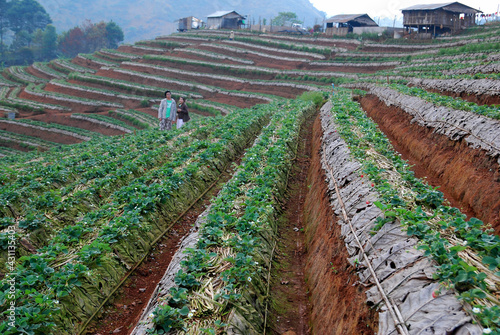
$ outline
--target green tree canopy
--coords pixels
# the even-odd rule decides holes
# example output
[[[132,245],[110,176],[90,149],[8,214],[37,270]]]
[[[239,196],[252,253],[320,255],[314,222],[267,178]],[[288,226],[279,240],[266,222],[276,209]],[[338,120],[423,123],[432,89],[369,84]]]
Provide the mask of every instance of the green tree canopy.
[[[42,55],[43,59],[51,59],[56,58],[57,54],[57,35],[55,27],[52,25],[47,25],[47,26],[43,34],[42,41]]]
[[[100,49],[107,48],[117,48],[119,42],[123,41],[124,35],[122,29],[117,24],[112,21],[105,23],[104,21],[94,24],[90,20],[86,20],[80,27],[75,27],[60,35],[59,40],[59,48],[63,54],[70,57],[74,57],[79,53],[91,53]]]
[[[36,0],[14,0],[9,3],[9,7],[7,11],[7,14],[10,26],[9,28],[16,34],[23,30],[31,34],[39,28],[44,29],[46,25],[52,23],[52,21],[49,15],[41,5]]]
[[[124,39],[124,34],[122,30],[115,22],[111,21],[107,23],[106,28],[106,32],[108,43],[108,48],[116,48],[118,47],[118,43],[122,42]]]
[[[302,23],[302,21],[298,20],[297,16],[298,15],[292,12],[279,12],[278,16],[273,19],[272,20],[272,24],[278,26],[289,26],[293,24],[294,23]]]

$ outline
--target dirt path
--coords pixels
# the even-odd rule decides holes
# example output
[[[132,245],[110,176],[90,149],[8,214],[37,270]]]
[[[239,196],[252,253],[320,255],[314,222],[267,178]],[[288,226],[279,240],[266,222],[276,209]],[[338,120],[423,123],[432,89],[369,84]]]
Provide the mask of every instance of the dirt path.
[[[337,216],[332,210],[326,177],[321,162],[322,130],[320,121],[318,117],[314,123],[311,153],[311,165],[309,169],[307,182],[309,191],[306,199],[304,216],[306,224],[305,235],[307,250],[307,259],[305,272],[310,294],[311,309],[311,323],[313,327],[313,334],[345,335],[350,334],[363,335],[372,335],[377,333],[378,321],[378,314],[376,310],[367,305],[365,292],[367,288],[359,284],[359,279],[356,273],[356,268],[350,264],[348,260],[349,256],[341,232],[341,227],[337,223]]]
[[[270,313],[268,317],[269,334],[282,334],[288,331],[292,331],[298,335],[310,334],[309,316],[311,307],[309,301],[308,291],[305,280],[305,268],[306,260],[304,232],[304,203],[308,192],[307,181],[307,175],[311,163],[310,158],[312,135],[312,123],[317,114],[305,122],[301,130],[296,159],[288,181],[288,200],[283,206],[283,213],[279,218],[278,233],[279,239],[276,246],[271,274],[270,291]]]
[[[284,211],[280,218],[279,231],[271,275],[270,292],[270,312],[268,316],[268,334],[304,335],[311,334],[362,334],[371,335],[376,333],[378,320],[377,313],[366,304],[365,288],[357,284],[358,280],[355,269],[349,264],[347,252],[334,214],[331,208],[322,167],[320,163],[321,126],[317,114],[303,124],[295,166],[289,178],[288,190],[289,194],[288,200],[282,207]]]

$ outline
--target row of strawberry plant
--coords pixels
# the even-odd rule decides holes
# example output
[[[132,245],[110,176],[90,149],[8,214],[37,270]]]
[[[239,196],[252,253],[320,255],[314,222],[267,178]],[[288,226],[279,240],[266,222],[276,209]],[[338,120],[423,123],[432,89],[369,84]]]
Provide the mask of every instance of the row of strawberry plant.
[[[3,74],[9,79],[22,84],[27,85],[31,83],[43,83],[49,81],[46,79],[40,78],[30,74],[25,71],[27,67],[23,66],[10,66],[3,71]]]
[[[92,311],[91,305],[95,306],[104,299],[102,292],[109,293],[129,266],[140,259],[141,255],[149,250],[151,241],[166,227],[168,222],[187,206],[188,202],[194,200],[203,190],[224,168],[234,155],[260,127],[267,116],[263,113],[248,110],[240,114],[241,119],[234,119],[230,124],[222,124],[211,134],[220,140],[214,141],[195,141],[193,145],[180,152],[175,152],[170,163],[161,165],[129,183],[110,195],[95,201],[96,209],[82,215],[77,224],[66,231],[65,238],[60,235],[55,242],[40,250],[38,254],[20,258],[17,268],[18,278],[24,279],[19,285],[16,291],[16,321],[27,330],[45,331],[56,323],[60,332],[72,332],[79,322],[85,320]],[[70,251],[70,255],[76,256],[59,264],[54,264],[57,255],[63,255],[72,243],[78,251]],[[35,306],[41,311],[36,318],[28,312]],[[0,328],[10,335],[10,331],[4,322]],[[83,236],[90,243],[82,246],[80,242]],[[27,295],[26,288],[31,290]],[[59,298],[61,303],[57,304]]]
[[[492,105],[494,106],[480,105],[457,98],[426,91],[426,90],[416,87],[410,87],[403,85],[391,84],[389,87],[398,91],[404,94],[406,94],[419,97],[438,106],[443,106],[459,110],[469,111],[477,114],[486,116],[495,119],[500,119],[500,106]]]
[[[56,151],[48,152],[35,160],[31,157],[15,162],[5,162],[2,167],[2,171],[0,174],[2,206],[10,206],[2,208],[2,213],[7,216],[10,211],[15,213],[14,217],[19,215],[20,209],[17,208],[25,203],[30,203],[29,198],[35,200],[35,195],[60,189],[63,195],[69,194],[74,189],[98,177],[104,177],[116,170],[122,169],[129,164],[134,164],[145,169],[155,164],[155,160],[150,161],[142,159],[145,151],[152,150],[157,146],[163,146],[166,140],[172,138],[171,134],[160,136],[152,133],[142,137],[130,136],[123,138],[118,144],[112,137],[102,137],[97,140],[79,144],[71,147],[63,147]],[[208,126],[206,121],[196,122],[202,130]],[[135,161],[141,158],[141,164]]]
[[[101,76],[87,74],[71,73],[69,79],[99,84],[114,87],[125,90],[139,93],[160,98],[162,97],[165,89],[162,87],[140,84],[130,81]],[[173,91],[172,94],[175,100],[181,96],[185,96],[193,98],[202,98],[201,95],[194,94],[188,91]],[[140,76],[145,76],[145,74],[135,71],[118,69],[114,69],[111,71],[115,72]],[[176,80],[164,78],[166,77],[153,76],[152,78],[163,82],[167,84],[174,84]]]
[[[191,53],[197,55],[201,55],[201,56],[210,58],[228,60],[244,64],[252,65],[256,63],[254,61],[236,57],[229,56],[221,53],[216,53],[202,50],[194,49],[182,48],[184,49],[175,49],[175,51],[178,51],[186,53]]]
[[[8,80],[3,74],[5,72],[0,72],[0,86],[8,86],[6,87],[18,86],[19,84],[19,83],[12,81]]]
[[[42,112],[46,109],[69,111],[70,108],[54,104],[42,103],[20,98],[17,97],[23,87],[17,86],[11,91],[5,99],[0,100],[0,104],[5,106],[28,111]]]
[[[33,84],[30,84],[23,90],[27,93],[37,96],[65,102],[70,103],[78,103],[84,105],[100,107],[108,107],[121,108],[124,106],[122,104],[99,100],[92,99],[88,99],[70,95],[49,91],[44,90],[45,84],[41,84],[37,85]]]
[[[296,54],[295,57],[287,57],[271,54],[267,52],[262,51],[262,52],[252,50],[247,48],[247,49],[239,47],[230,46],[222,44],[217,44],[200,44],[203,46],[207,46],[211,48],[216,48],[235,53],[244,54],[249,54],[256,55],[260,57],[275,59],[286,61],[299,62],[309,62],[310,60],[306,58],[300,58],[297,56],[305,56],[301,54]],[[261,48],[269,49],[276,52],[280,51],[279,49],[269,48],[263,47]],[[255,47],[246,43],[241,43],[242,46],[248,46]],[[306,54],[308,56],[310,55]]]
[[[344,74],[336,72],[320,71],[287,70],[281,70],[263,67],[251,66],[233,65],[213,62],[192,60],[169,56],[153,55],[144,55],[144,60],[160,61],[178,64],[186,64],[210,68],[215,70],[233,73],[237,76],[240,76],[244,74],[253,75],[261,75],[267,77],[271,74],[274,75],[307,75],[313,77],[324,77],[343,76]]]
[[[113,61],[107,60],[100,58],[97,57],[92,54],[78,54],[77,58],[87,61],[91,61],[93,63],[97,64],[101,66],[106,66],[111,67],[119,65],[119,62],[117,61]]]
[[[238,318],[240,323],[247,324],[258,333],[263,333],[263,316],[267,269],[271,261],[271,252],[276,229],[276,217],[280,202],[285,195],[288,172],[292,165],[300,127],[306,115],[314,111],[314,105],[296,100],[283,103],[274,107],[272,120],[245,155],[238,170],[212,203],[205,222],[201,226],[196,246],[187,250],[187,256],[175,278],[176,286],[172,287],[169,293],[160,299],[156,308],[147,318],[147,322],[152,323],[152,328],[147,332],[155,334],[164,334],[172,330],[183,331],[187,333],[204,333],[215,334],[219,327],[234,326],[233,314],[240,314]],[[205,296],[206,286],[210,286],[211,296]]]
[[[141,115],[136,115],[136,113],[125,110],[111,110],[107,113],[111,116],[115,118],[122,119],[140,128],[141,129],[146,129],[154,127],[156,127],[158,122],[156,121],[159,119],[148,121],[150,122],[143,120],[145,119],[141,119]]]
[[[195,123],[200,130],[190,131],[190,137],[180,136],[179,143],[171,146],[170,142],[175,138],[172,132],[160,137],[156,132],[146,133],[141,136],[129,136],[124,138],[118,143],[106,137],[90,142],[86,145],[78,145],[62,154],[55,152],[49,153],[35,163],[18,168],[22,163],[15,165],[4,164],[4,171],[0,177],[2,184],[0,192],[3,205],[2,210],[4,216],[11,216],[22,220],[34,206],[43,206],[49,198],[63,199],[58,206],[53,207],[56,216],[62,207],[67,211],[87,196],[91,198],[95,196],[98,189],[100,193],[110,193],[122,183],[126,183],[130,178],[140,176],[152,166],[158,165],[164,160],[167,153],[183,148],[209,129],[215,129],[216,123],[209,118],[210,122],[200,121]],[[115,178],[109,178],[115,173],[119,175],[120,182]],[[81,200],[73,200],[72,197],[76,197]]]
[[[0,123],[4,123],[11,124],[23,127],[27,127],[46,131],[50,132],[59,133],[65,135],[70,136],[86,141],[90,140],[92,137],[96,137],[101,136],[101,134],[94,132],[75,127],[66,126],[55,123],[49,123],[28,119],[4,120],[0,119]]]
[[[46,150],[52,147],[58,146],[59,144],[54,142],[46,141],[36,137],[20,134],[3,130],[0,130],[0,139],[4,141],[16,143],[29,149],[29,150],[33,150],[37,149]],[[0,206],[4,206],[2,203]]]
[[[184,43],[174,42],[156,39],[157,40],[153,40],[139,41],[135,43],[138,45],[144,45],[149,46],[160,47],[164,49],[164,51],[168,51],[166,50],[171,49],[188,46],[190,45],[188,43]]]
[[[105,115],[95,114],[72,113],[71,116],[72,119],[77,119],[86,121],[104,126],[107,128],[117,129],[126,133],[132,133],[138,129],[132,126],[131,126],[125,122],[112,117],[109,117]]]
[[[68,74],[72,72],[85,73],[94,73],[97,71],[92,69],[75,64],[70,61],[72,60],[59,59],[57,59],[50,62],[50,65],[56,69],[60,71]]]
[[[98,55],[103,58],[112,60],[113,61],[120,61],[118,62],[136,59],[140,59],[142,57],[135,54],[127,53],[118,51],[114,49],[102,49],[95,53]]]
[[[48,66],[49,63],[43,62],[36,62],[32,64],[32,67],[36,70],[50,77],[58,79],[65,78],[67,74],[58,71]]]
[[[127,94],[114,91],[107,89],[103,89],[86,86],[68,82],[62,79],[56,80],[55,79],[50,81],[50,84],[64,88],[74,89],[73,90],[102,95],[109,97],[117,98],[127,100],[138,100],[140,101],[149,99],[145,96],[141,96],[133,94]]]
[[[372,120],[368,118],[357,103],[350,101],[349,94],[337,94],[332,110],[339,125],[339,133],[346,140],[353,155],[363,166],[363,171],[373,183],[372,185],[380,195],[380,201],[375,204],[384,211],[385,218],[379,218],[377,228],[381,228],[386,223],[397,219],[404,225],[408,234],[418,237],[421,241],[420,248],[439,264],[435,277],[447,288],[456,290],[462,300],[473,305],[475,316],[488,331],[500,332],[500,311],[497,305],[498,301],[488,289],[498,286],[500,273],[500,238],[492,234],[492,230],[485,229],[483,222],[475,218],[468,220],[458,209],[448,206],[444,200],[443,194],[415,177],[408,164],[392,148],[389,141]],[[373,155],[373,150],[388,161],[401,180],[401,185],[394,185],[386,174],[388,167]]]
[[[0,147],[0,155],[5,156],[11,155],[15,155],[22,154],[23,152],[18,150],[7,147]]]

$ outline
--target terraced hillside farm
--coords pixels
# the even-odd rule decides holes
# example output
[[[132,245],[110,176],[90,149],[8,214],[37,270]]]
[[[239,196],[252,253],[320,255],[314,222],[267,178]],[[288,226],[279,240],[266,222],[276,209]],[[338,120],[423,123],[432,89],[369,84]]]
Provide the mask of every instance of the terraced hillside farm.
[[[226,31],[185,32],[62,60],[3,69],[0,81],[0,165],[0,213],[1,334],[428,334],[500,334],[500,25],[487,25],[472,29],[459,36],[423,41],[395,40],[382,43],[320,36],[299,36],[238,31],[232,41]],[[158,131],[157,109],[166,88],[172,91],[174,99],[186,96],[192,120],[178,130]]]

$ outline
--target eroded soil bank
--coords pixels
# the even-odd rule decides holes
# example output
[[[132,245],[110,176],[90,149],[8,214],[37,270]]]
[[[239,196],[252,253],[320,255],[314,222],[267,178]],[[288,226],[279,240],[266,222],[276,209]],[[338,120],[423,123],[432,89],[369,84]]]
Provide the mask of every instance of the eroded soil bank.
[[[321,135],[321,125],[317,114],[304,124],[298,150],[296,164],[290,176],[288,185],[289,199],[283,206],[284,212],[280,219],[278,239],[271,276],[270,294],[271,308],[268,320],[269,334],[313,334],[375,334],[379,315],[367,307],[364,288],[357,284],[358,280],[355,269],[347,261],[347,253],[344,242],[340,235],[340,228],[335,221],[335,216],[331,209],[324,175],[320,161]]]
[[[368,95],[360,99],[361,106],[387,136],[396,150],[412,165],[416,176],[420,178],[426,178],[429,184],[435,187],[439,186],[439,190],[443,193],[453,206],[459,208],[470,217],[475,217],[492,226],[497,234],[500,234],[500,168],[496,159],[489,156],[483,151],[470,148],[463,140],[453,141],[445,136],[433,133],[432,129],[423,127],[411,122],[411,117],[396,107],[388,106],[374,95]]]

